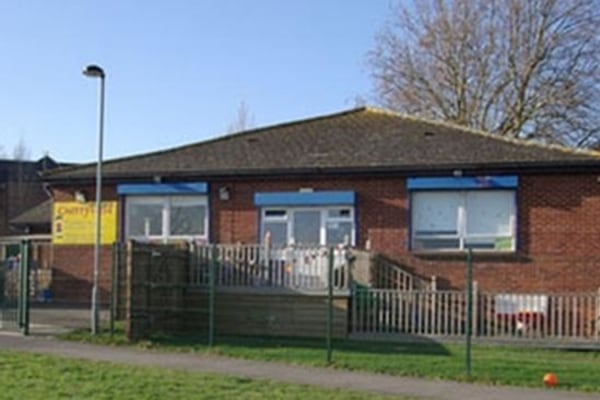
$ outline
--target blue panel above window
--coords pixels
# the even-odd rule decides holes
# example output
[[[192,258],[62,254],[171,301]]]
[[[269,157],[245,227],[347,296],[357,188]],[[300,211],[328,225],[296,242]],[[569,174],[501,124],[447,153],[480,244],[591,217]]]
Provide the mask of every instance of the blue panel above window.
[[[439,177],[417,178],[408,178],[407,183],[408,190],[426,190],[449,189],[463,190],[472,189],[513,189],[518,187],[518,176],[482,176],[478,177]]]
[[[166,183],[154,184],[150,183],[146,184],[121,184],[117,186],[117,191],[119,195],[157,195],[180,194],[206,194],[208,190],[208,185],[204,182],[181,182],[179,183]]]
[[[313,192],[263,192],[255,193],[254,202],[255,206],[312,206],[335,205],[354,205],[356,196],[354,191],[317,191]]]

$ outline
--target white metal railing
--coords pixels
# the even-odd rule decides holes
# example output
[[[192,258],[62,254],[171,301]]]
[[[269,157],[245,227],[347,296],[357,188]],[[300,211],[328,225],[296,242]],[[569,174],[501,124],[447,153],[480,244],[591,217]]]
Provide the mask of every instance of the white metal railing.
[[[407,271],[394,261],[387,258],[380,254],[376,254],[372,259],[371,264],[374,287],[385,289],[408,290],[425,290],[430,288],[432,283]]]
[[[462,335],[464,327],[464,318],[466,307],[464,293],[453,291],[403,291],[383,289],[357,288],[353,294],[351,332],[373,334],[384,333],[388,334],[393,333],[419,335]]]
[[[501,337],[510,337],[515,336],[531,338],[544,338],[599,339],[600,293],[535,294],[485,293],[478,296],[476,307],[480,316],[477,322],[477,330],[486,336]]]
[[[474,293],[472,327],[473,336],[498,339],[543,339],[599,341],[600,337],[600,293],[532,294],[476,293]],[[352,306],[351,332],[357,334],[396,334],[447,336],[463,336],[466,332],[467,297],[464,291],[404,291],[385,289],[357,288],[353,291]]]
[[[212,264],[215,269],[215,285],[221,287],[238,287],[243,286],[288,288],[306,290],[323,290],[328,288],[329,247],[302,247],[298,246],[276,247],[269,247],[258,245],[218,245],[214,246],[193,246],[190,253],[190,280],[192,285],[209,285],[209,272]],[[333,289],[348,289],[350,281],[349,273],[348,250],[344,248],[334,248],[333,259]]]

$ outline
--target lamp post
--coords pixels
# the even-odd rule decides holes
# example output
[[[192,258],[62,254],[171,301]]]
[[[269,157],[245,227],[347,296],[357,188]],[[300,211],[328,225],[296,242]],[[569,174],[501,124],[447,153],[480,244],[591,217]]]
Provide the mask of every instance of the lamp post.
[[[100,79],[99,104],[99,123],[98,146],[98,157],[96,171],[96,185],[95,208],[95,229],[94,252],[93,275],[93,282],[91,298],[91,331],[93,335],[99,334],[99,298],[98,287],[100,260],[101,234],[101,218],[102,186],[102,171],[103,149],[104,111],[105,74],[102,68],[96,65],[89,65],[83,70],[83,74],[88,77]]]

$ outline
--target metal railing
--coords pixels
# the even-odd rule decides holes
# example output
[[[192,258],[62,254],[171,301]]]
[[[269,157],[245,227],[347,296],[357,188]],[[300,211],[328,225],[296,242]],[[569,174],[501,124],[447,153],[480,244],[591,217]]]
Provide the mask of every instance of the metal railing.
[[[52,269],[53,255],[51,240],[51,235],[35,235],[9,236],[0,237],[0,263],[5,269],[7,274],[16,273],[19,269],[22,257],[21,250],[24,242],[28,244],[28,259],[30,263],[29,289],[29,293],[31,297],[36,299],[45,300],[49,293],[53,275]]]
[[[372,256],[371,265],[371,272],[373,287],[378,288],[405,290],[423,290],[431,288],[430,282],[414,274],[409,272],[397,263],[381,254],[376,254]]]
[[[478,293],[475,289],[473,305],[472,332],[475,337],[498,339],[521,339],[598,341],[600,337],[600,293],[530,294]],[[462,336],[466,335],[467,314],[467,294],[463,291],[407,290],[356,288],[353,295],[351,326],[351,333],[368,335],[395,334],[437,336]]]
[[[474,305],[478,312],[478,318],[475,332],[481,335],[499,337],[549,338],[590,339],[599,340],[600,293],[531,294],[483,293],[478,296]]]
[[[190,281],[192,285],[203,286],[209,284],[209,274],[211,263],[215,263],[215,283],[217,287],[240,287],[244,286],[259,287],[273,287],[306,290],[325,290],[328,286],[328,263],[330,248],[324,247],[302,247],[298,246],[276,247],[269,247],[258,245],[216,245],[214,246],[192,246],[190,250]],[[348,250],[344,248],[334,248],[333,285],[334,289],[348,289],[350,285],[350,267]]]

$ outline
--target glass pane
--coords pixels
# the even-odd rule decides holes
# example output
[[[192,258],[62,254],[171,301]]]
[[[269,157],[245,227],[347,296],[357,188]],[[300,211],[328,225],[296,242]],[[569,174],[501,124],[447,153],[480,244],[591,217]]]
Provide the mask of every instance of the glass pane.
[[[170,210],[170,235],[205,235],[206,206],[203,204],[196,204],[189,202],[172,202]]]
[[[458,238],[420,238],[416,238],[413,243],[413,250],[455,250],[460,248],[460,242]]]
[[[265,235],[269,232],[271,236],[271,244],[276,247],[283,246],[288,244],[287,235],[287,223],[281,222],[264,222],[263,227],[263,241]]]
[[[418,192],[413,194],[411,206],[412,208],[412,221],[413,231],[415,236],[428,235],[454,235],[458,234],[458,212],[461,201],[461,195],[457,192]]]
[[[496,236],[508,236],[512,235],[511,228],[511,217],[513,212],[514,202],[514,192],[502,191],[481,191],[479,192],[468,192],[466,198],[466,227],[468,235],[479,234]]]
[[[285,217],[287,213],[286,210],[265,210],[265,217],[277,217],[281,218]]]
[[[496,250],[501,251],[509,251],[514,250],[514,241],[512,237],[508,236],[496,236],[492,237],[475,237],[465,239],[465,248],[480,249]]]
[[[329,245],[347,244],[352,244],[352,232],[353,222],[327,222],[326,227],[326,244]]]
[[[128,224],[128,232],[129,236],[160,236],[162,233],[162,218],[163,204],[134,204],[129,205],[127,214]]]
[[[331,218],[347,218],[347,219],[351,217],[351,210],[347,208],[342,208],[344,209],[332,209],[328,210],[328,217]]]
[[[293,221],[294,225],[293,232],[295,244],[302,245],[316,245],[320,244],[320,227],[321,215],[320,211],[306,210],[308,211],[295,211]]]
[[[465,239],[465,248],[468,249],[468,248],[475,249],[495,249],[496,247],[495,243],[495,239],[489,238],[472,238],[470,239]]]

